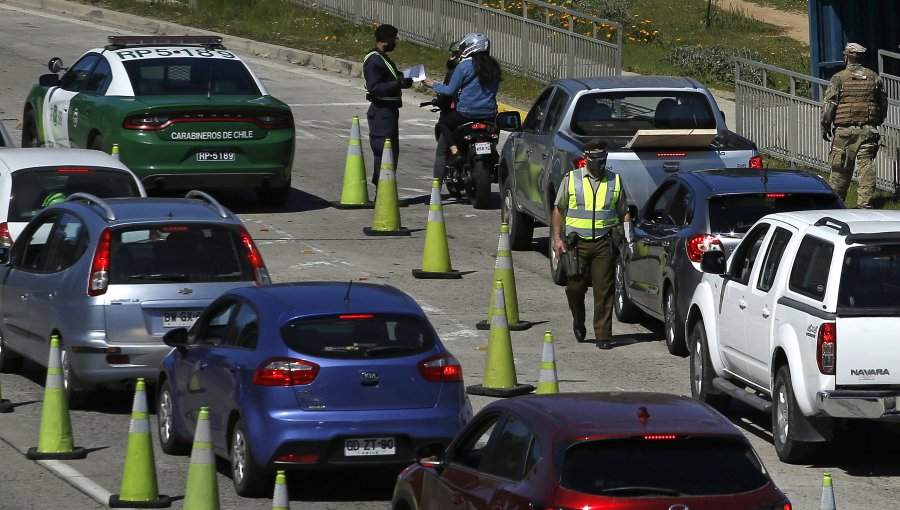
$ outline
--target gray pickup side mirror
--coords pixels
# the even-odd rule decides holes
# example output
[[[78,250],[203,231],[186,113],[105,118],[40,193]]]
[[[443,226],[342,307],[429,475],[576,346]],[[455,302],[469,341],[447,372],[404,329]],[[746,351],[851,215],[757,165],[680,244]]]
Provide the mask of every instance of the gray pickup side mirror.
[[[498,128],[502,130],[511,131],[517,131],[521,129],[521,117],[518,111],[509,111],[507,112],[502,112],[497,115],[495,121]]]
[[[726,274],[727,269],[725,252],[718,250],[713,250],[702,253],[700,267],[702,272],[720,275]]]

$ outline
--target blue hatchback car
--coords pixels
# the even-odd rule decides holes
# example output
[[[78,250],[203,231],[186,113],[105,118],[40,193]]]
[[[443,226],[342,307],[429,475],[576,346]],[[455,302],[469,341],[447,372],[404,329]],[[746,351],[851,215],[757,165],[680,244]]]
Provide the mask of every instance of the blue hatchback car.
[[[160,443],[165,453],[185,453],[191,442],[200,406],[208,406],[213,448],[217,455],[230,461],[233,485],[240,496],[257,496],[271,491],[275,469],[312,469],[409,464],[415,460],[417,448],[437,442],[447,445],[472,415],[459,362],[443,345],[421,308],[411,297],[390,286],[359,283],[306,282],[233,289],[212,303],[190,329],[174,329],[163,338],[173,349],[163,363],[159,377],[157,406]]]

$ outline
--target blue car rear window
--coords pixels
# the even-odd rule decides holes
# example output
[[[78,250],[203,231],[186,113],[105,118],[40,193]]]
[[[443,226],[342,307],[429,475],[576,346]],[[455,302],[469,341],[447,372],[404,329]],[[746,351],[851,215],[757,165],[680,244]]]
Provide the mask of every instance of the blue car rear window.
[[[674,439],[647,439],[636,437],[591,441],[574,445],[567,450],[563,461],[560,485],[571,490],[587,494],[627,498],[670,496],[705,496],[737,494],[762,488],[771,481],[755,453],[749,445],[736,439],[703,436],[695,437],[688,436]]]
[[[281,328],[281,334],[286,345],[295,352],[318,357],[356,359],[372,357],[399,357],[424,352],[433,348],[435,344],[433,331],[427,323],[415,318],[382,316],[356,315],[309,320],[299,319],[289,323]]]
[[[259,96],[260,92],[246,67],[241,61],[212,58],[161,58],[157,59],[137,59],[123,62],[129,77],[136,96],[163,95],[250,95]]]

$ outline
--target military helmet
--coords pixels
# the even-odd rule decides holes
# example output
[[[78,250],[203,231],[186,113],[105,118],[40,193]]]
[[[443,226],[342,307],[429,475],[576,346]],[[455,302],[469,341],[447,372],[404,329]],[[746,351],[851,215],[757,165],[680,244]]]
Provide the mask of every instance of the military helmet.
[[[469,33],[459,41],[460,57],[466,58],[476,53],[489,51],[490,42],[486,35],[482,33]]]
[[[48,206],[66,201],[66,196],[62,193],[57,192],[47,195],[42,203],[42,207],[46,207]]]

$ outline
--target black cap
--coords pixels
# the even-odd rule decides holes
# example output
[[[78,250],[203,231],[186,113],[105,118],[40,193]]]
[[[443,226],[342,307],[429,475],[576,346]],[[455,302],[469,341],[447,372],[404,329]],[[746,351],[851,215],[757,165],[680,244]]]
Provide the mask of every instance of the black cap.
[[[397,37],[398,33],[398,29],[392,25],[388,24],[381,24],[376,28],[375,33],[375,37],[377,42],[385,42],[389,40]]]
[[[583,145],[583,150],[587,158],[588,157],[600,157],[602,153],[603,157],[607,152],[607,145],[606,141],[600,140],[593,140]]]

